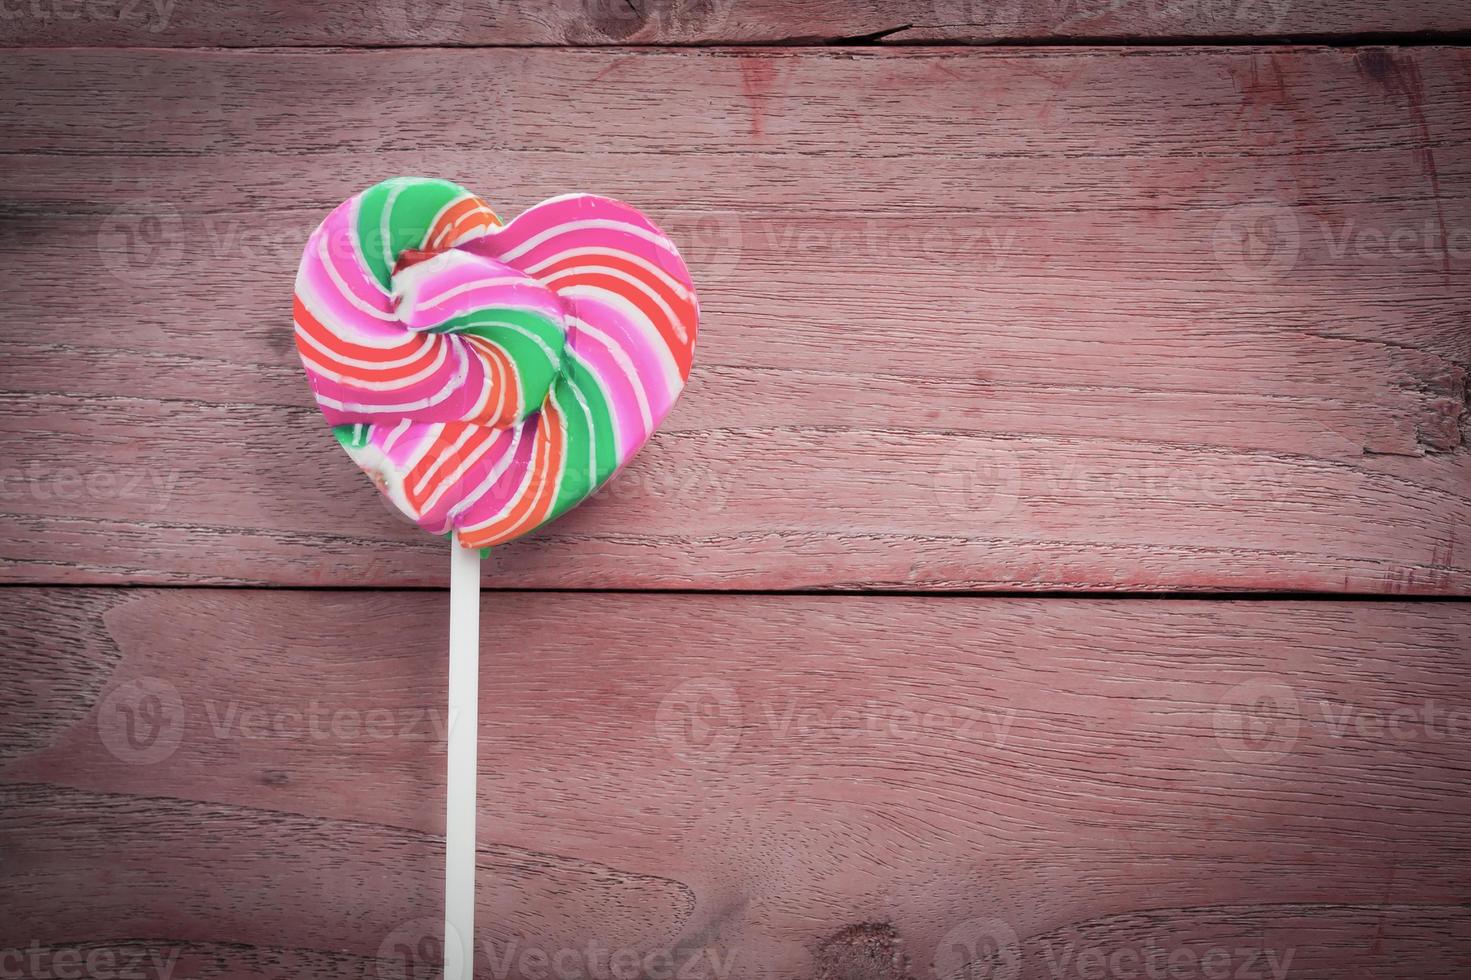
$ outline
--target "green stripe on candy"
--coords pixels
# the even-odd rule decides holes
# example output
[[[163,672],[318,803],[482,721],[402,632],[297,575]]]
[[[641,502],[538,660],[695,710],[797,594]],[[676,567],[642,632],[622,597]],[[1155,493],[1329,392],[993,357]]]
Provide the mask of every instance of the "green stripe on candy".
[[[565,360],[564,371],[555,384],[554,396],[565,420],[566,431],[564,472],[557,497],[548,518],[555,517],[579,503],[606,481],[617,468],[617,446],[612,411],[605,394],[592,372],[571,354]],[[593,473],[587,473],[589,454],[593,457]]]
[[[367,445],[371,436],[372,425],[362,423],[354,423],[334,426],[332,430],[332,434],[344,449],[358,449]]]
[[[465,189],[451,182],[426,178],[402,177],[383,181],[363,193],[360,199],[357,226],[360,250],[367,268],[385,291],[390,289],[393,266],[404,249],[421,249],[435,219],[445,208],[459,199],[471,196]]]
[[[468,334],[483,338],[501,348],[512,361],[519,381],[523,404],[520,411],[535,410],[541,403],[561,367],[564,357],[565,335],[555,322],[532,311],[510,308],[486,308],[451,318],[428,332]],[[548,359],[548,349],[554,357]]]

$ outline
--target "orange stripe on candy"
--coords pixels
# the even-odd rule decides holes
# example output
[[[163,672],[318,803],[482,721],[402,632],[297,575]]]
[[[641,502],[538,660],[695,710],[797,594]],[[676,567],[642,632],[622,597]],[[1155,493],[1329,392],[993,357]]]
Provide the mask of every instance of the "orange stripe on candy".
[[[457,223],[448,237],[448,242],[451,244],[459,242],[466,237],[468,232],[479,229],[486,229],[497,226],[499,222],[494,215],[487,212],[478,212],[474,215],[466,218]]]
[[[537,428],[531,463],[532,475],[528,486],[507,515],[490,525],[461,535],[462,544],[467,547],[488,547],[514,538],[522,532],[516,529],[523,527],[536,527],[545,520],[555,502],[556,494],[556,475],[560,474],[565,456],[565,436],[562,415],[550,399],[544,407]]]
[[[500,226],[500,220],[481,198],[472,196],[457,204],[444,213],[436,223],[427,240],[429,250],[439,251],[459,241],[469,229]]]
[[[549,445],[546,468],[543,472],[543,480],[529,522],[530,527],[537,527],[547,519],[555,502],[557,478],[562,472],[566,454],[566,434],[562,415],[554,400],[549,398],[542,409],[542,420],[550,431],[548,437]]]
[[[473,350],[479,353],[486,364],[487,376],[499,399],[488,399],[485,411],[470,421],[484,425],[506,426],[512,424],[519,416],[520,388],[518,376],[510,359],[500,348],[480,337],[465,335],[464,339]],[[490,404],[491,400],[500,400],[503,404],[499,415],[490,414],[493,410]]]
[[[448,234],[462,218],[486,207],[480,198],[472,195],[462,199],[439,216],[425,240],[427,250],[437,251],[443,248]]]

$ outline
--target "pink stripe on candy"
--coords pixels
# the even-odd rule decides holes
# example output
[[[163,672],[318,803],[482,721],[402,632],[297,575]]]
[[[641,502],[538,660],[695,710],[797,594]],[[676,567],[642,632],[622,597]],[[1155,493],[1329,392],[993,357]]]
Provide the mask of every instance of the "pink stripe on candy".
[[[477,500],[467,501],[465,507],[456,515],[455,522],[458,527],[470,526],[491,520],[506,507],[509,502],[518,492],[527,479],[531,465],[537,428],[542,418],[541,412],[537,412],[511,428],[520,430],[519,442],[515,446],[514,456],[499,479]]]

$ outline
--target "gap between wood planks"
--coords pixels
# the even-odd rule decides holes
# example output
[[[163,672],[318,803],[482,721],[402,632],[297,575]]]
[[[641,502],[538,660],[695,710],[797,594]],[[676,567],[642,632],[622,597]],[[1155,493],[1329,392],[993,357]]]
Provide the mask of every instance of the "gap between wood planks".
[[[1105,36],[998,38],[981,41],[958,39],[930,38],[907,40],[894,36],[917,25],[904,25],[891,29],[849,37],[797,37],[743,41],[709,40],[641,42],[626,41],[615,44],[588,44],[521,42],[322,44],[217,44],[179,46],[122,44],[81,46],[48,44],[0,45],[0,49],[14,52],[58,50],[103,51],[153,51],[192,52],[366,51],[535,50],[600,52],[779,48],[788,50],[846,48],[881,50],[936,48],[1014,48],[1122,50],[1136,48],[1268,48],[1319,47],[1342,49],[1362,47],[1471,47],[1471,31],[1369,32],[1350,34],[1320,33],[1203,36],[1187,35],[1123,37]]]
[[[529,594],[702,596],[757,597],[979,599],[1056,599],[1185,602],[1295,602],[1411,604],[1471,603],[1471,595],[1398,594],[1386,593],[1274,590],[1254,591],[1131,591],[1034,589],[933,591],[918,589],[821,589],[603,588],[492,586],[482,583],[480,593]],[[447,586],[417,585],[306,585],[255,583],[93,583],[89,584],[0,582],[0,590],[98,590],[377,593],[449,592]]]
[[[1471,44],[1471,31],[1365,32],[1351,34],[1299,32],[1274,35],[1234,35],[1202,36],[1186,34],[1131,38],[1103,35],[1084,35],[1053,37],[1004,38],[982,41],[955,39],[908,40],[894,36],[917,25],[904,25],[892,29],[859,36],[810,39],[793,38],[759,43],[775,46],[859,46],[884,48],[902,46],[981,47],[1189,47],[1276,46],[1311,45],[1329,47],[1388,46],[1408,47],[1427,46],[1463,46]]]

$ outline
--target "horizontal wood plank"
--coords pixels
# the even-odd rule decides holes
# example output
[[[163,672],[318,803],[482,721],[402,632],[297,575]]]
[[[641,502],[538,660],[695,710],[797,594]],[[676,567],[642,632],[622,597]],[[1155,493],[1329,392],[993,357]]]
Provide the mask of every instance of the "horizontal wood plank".
[[[1218,976],[1222,956],[1245,975],[1461,977],[1471,968],[1471,807],[1462,788],[1471,757],[1471,605],[1443,603],[596,595],[521,593],[483,597],[479,916],[488,942],[477,976],[536,976],[522,956],[626,950],[704,967],[695,977],[1092,976],[1092,959],[1163,957],[1183,976]],[[0,947],[174,957],[188,976],[428,976],[441,873],[444,593],[14,588],[0,591],[0,882]]]
[[[0,575],[13,582],[442,585],[441,544],[400,521],[334,446],[313,407],[290,343],[288,295],[302,240],[333,203],[389,173],[441,173],[481,190],[510,215],[543,197],[581,187],[637,202],[686,246],[705,310],[694,377],[662,433],[597,501],[492,557],[490,584],[527,587],[1292,590],[1461,594],[1470,586],[1471,456],[1466,444],[1471,292],[1471,80],[1464,51],[1432,49],[847,51],[20,52],[1,63],[0,133],[12,176],[0,195],[0,257],[18,270],[2,328]]]
[[[13,0],[0,18],[0,45],[274,46],[279,45],[622,45],[801,44],[864,41],[895,43],[1072,40],[1125,41],[1138,38],[1329,38],[1368,35],[1471,31],[1471,11],[1457,0],[1188,0],[832,0],[382,0],[356,5],[320,0],[224,0],[207,4],[156,0]]]

